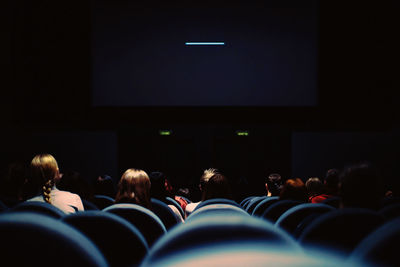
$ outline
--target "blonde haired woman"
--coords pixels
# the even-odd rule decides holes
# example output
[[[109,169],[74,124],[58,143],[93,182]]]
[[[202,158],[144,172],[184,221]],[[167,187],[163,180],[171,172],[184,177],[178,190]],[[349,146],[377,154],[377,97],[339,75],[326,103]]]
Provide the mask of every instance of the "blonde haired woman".
[[[145,171],[138,169],[134,169],[132,168],[125,171],[120,180],[118,184],[118,189],[115,200],[115,203],[130,203],[137,204],[146,208],[151,209],[150,191],[151,183],[149,177]]]
[[[65,191],[58,190],[55,185],[55,181],[60,178],[59,168],[57,162],[53,156],[49,154],[40,154],[35,156],[32,160],[30,165],[31,175],[31,182],[40,188],[36,196],[27,201],[37,201],[46,202],[53,205],[61,210],[66,213],[73,213],[77,211],[82,211],[84,210],[82,202],[80,197],[76,194]]]

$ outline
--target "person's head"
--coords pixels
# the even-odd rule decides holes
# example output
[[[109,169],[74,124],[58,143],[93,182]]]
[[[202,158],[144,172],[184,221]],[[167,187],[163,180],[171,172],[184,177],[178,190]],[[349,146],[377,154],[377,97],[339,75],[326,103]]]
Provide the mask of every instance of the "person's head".
[[[68,191],[72,193],[78,194],[82,199],[91,200],[92,198],[92,190],[88,182],[84,179],[80,173],[75,171],[69,170],[68,170],[64,172],[61,178],[57,183],[57,188],[61,190]]]
[[[382,180],[378,174],[377,170],[368,163],[361,163],[345,168],[340,177],[340,194],[342,201],[342,207],[351,207],[366,208],[375,210],[379,209],[381,200],[384,196],[384,190]]]
[[[221,198],[232,199],[232,195],[231,190],[228,179],[223,175],[219,173],[216,173],[208,179],[208,181],[205,185],[204,192],[202,200],[203,201],[214,198]]]
[[[319,178],[317,177],[311,177],[313,178],[309,178],[306,182],[305,185],[307,189],[308,194],[310,197],[314,196],[319,195],[322,193],[323,189],[323,184]]]
[[[335,169],[329,169],[326,174],[324,181],[324,189],[326,194],[335,195],[337,195],[339,190],[339,174],[340,174],[339,170]]]
[[[265,185],[268,194],[269,191],[271,195],[272,196],[279,196],[280,192],[282,188],[282,182],[281,175],[277,173],[272,173],[267,177]]]
[[[26,165],[21,162],[14,162],[9,164],[7,168],[5,173],[2,175],[0,185],[0,195],[9,198],[16,200],[23,200],[23,190],[25,182],[27,178],[27,169]]]
[[[99,195],[103,195],[108,196],[114,198],[116,193],[116,190],[114,182],[111,176],[104,174],[106,175],[101,175],[99,176],[95,179],[93,187],[94,187],[94,194]]]
[[[307,190],[304,183],[303,182],[300,178],[296,178],[292,179],[288,179],[283,186],[283,187],[280,193],[280,199],[287,199],[300,201],[305,202],[308,200]]]
[[[49,154],[39,154],[34,157],[31,162],[30,167],[30,177],[31,181],[35,187],[38,187],[37,190],[42,189],[42,193],[44,197],[44,199],[47,203],[51,203],[51,195],[50,197],[51,190],[54,185],[56,180],[59,179],[60,174],[57,162],[53,156]]]
[[[151,208],[150,195],[150,191],[151,183],[149,177],[145,171],[138,169],[133,169],[133,168],[125,171],[120,180],[118,184],[118,189],[115,200],[115,203],[124,203],[124,202],[137,204],[147,208]]]
[[[151,184],[151,190],[150,188],[151,196],[151,197],[164,201],[167,196],[166,188],[165,183],[166,182],[165,175],[161,172],[157,172],[151,172],[149,176]]]
[[[218,173],[218,170],[213,168],[209,168],[209,169],[204,170],[202,176],[200,178],[200,182],[199,187],[201,189],[199,190],[203,192],[206,185],[210,178],[214,175]]]

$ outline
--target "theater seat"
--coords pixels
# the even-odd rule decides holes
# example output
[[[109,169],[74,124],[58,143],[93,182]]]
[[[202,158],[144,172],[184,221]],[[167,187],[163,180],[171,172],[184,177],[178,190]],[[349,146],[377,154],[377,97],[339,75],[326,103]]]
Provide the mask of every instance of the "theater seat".
[[[384,222],[384,217],[375,212],[365,209],[348,208],[332,211],[322,215],[315,219],[311,224],[307,226],[299,238],[299,242],[304,246],[313,245],[328,247],[339,250],[344,254],[348,254],[357,246],[359,242],[378,227]]]
[[[336,209],[331,206],[323,204],[319,204],[303,203],[305,204],[300,204],[291,208],[282,214],[276,222],[275,226],[279,227],[284,230],[293,235],[296,229],[305,218],[312,215],[320,215],[325,213]]]
[[[180,213],[183,219],[185,216],[185,215],[183,210],[180,204],[174,199],[170,197],[166,197],[166,204],[168,205],[172,205],[176,207]]]
[[[95,204],[87,200],[83,199],[81,199],[83,204],[83,206],[85,211],[90,210],[100,210]]]
[[[99,209],[100,210],[102,210],[114,204],[114,199],[108,196],[102,195],[94,195],[93,202]]]
[[[290,267],[294,266],[299,267],[338,267],[366,267],[371,266],[354,260],[350,261],[340,255],[331,252],[319,251],[311,253],[304,253],[294,249],[275,246],[267,241],[245,241],[247,242],[233,243],[225,242],[204,246],[193,247],[176,251],[159,257],[153,256],[146,257],[141,267],[155,267],[202,266],[230,266],[228,267],[259,266]]]
[[[387,221],[394,219],[398,217],[400,217],[400,203],[396,203],[394,204],[388,205],[382,208],[379,212]]]
[[[237,214],[246,216],[250,215],[243,209],[239,207],[231,205],[232,204],[210,204],[212,205],[208,205],[201,207],[202,208],[196,210],[192,213],[188,217],[185,222],[186,223],[190,222],[191,221],[195,218],[196,218],[207,215],[213,215],[211,214],[218,215],[226,215]]]
[[[152,211],[160,218],[164,225],[167,230],[171,229],[171,228],[179,223],[180,223],[172,210],[168,205],[161,201],[157,199],[152,198],[151,201],[152,207]]]
[[[227,204],[235,206],[240,208],[240,205],[238,204],[234,201],[229,199],[221,198],[212,198],[214,199],[210,199],[203,201],[201,201],[194,210],[194,211],[208,205],[215,204]]]
[[[364,239],[360,243],[354,250],[349,259],[354,259],[360,261],[377,264],[375,266],[399,266],[399,255],[400,233],[400,218],[388,222],[383,225],[370,234]]]
[[[55,218],[55,219],[59,219],[66,215],[63,211],[54,206],[50,204],[45,202],[35,201],[24,201],[26,202],[22,202],[16,206],[9,210],[9,212],[17,212],[26,211],[38,213]]]
[[[291,208],[300,204],[302,204],[302,202],[293,200],[280,200],[268,207],[261,216],[263,218],[272,222],[273,223],[275,223],[282,214]]]
[[[101,211],[87,211],[66,216],[62,220],[80,231],[90,238],[103,254],[110,266],[137,266],[142,260],[147,253],[148,249],[148,245],[140,231],[126,220],[114,214]]]
[[[0,234],[1,238],[0,247],[1,254],[0,261],[0,266],[44,266],[48,265],[63,266],[109,266],[98,248],[81,232],[61,221],[48,216],[32,212],[16,212],[4,213],[0,215]]]
[[[246,207],[246,211],[250,214],[252,214],[253,211],[257,205],[259,203],[263,200],[267,198],[267,196],[260,196],[262,197],[257,197],[250,200],[250,201]]]
[[[272,197],[268,197],[264,199],[259,203],[257,204],[253,210],[252,215],[259,217],[264,213],[267,208],[269,208],[269,206],[279,201],[279,197],[278,196],[274,196]]]
[[[240,202],[240,206],[244,208],[245,208],[246,204],[253,198],[257,196],[249,196],[247,197]]]
[[[122,217],[128,221],[138,229],[142,234],[145,238],[149,247],[151,247],[156,240],[166,233],[166,229],[164,225],[157,215],[151,211],[145,208],[135,204],[115,204],[103,210],[103,211],[112,213]]]
[[[256,242],[266,242],[271,245],[281,246],[283,248],[299,249],[299,247],[290,236],[283,231],[275,227],[270,223],[261,219],[243,215],[233,214],[229,215],[223,214],[211,214],[196,218],[189,223],[181,224],[173,229],[157,241],[150,250],[148,258],[153,259],[163,257],[171,253],[195,247],[214,245],[222,242],[233,243],[239,243],[247,241]]]

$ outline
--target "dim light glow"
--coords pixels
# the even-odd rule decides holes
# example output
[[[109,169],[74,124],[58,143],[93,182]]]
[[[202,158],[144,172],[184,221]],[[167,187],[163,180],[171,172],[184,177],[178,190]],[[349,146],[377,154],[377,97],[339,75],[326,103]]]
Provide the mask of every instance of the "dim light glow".
[[[170,130],[160,130],[159,133],[161,136],[168,136],[172,134],[172,131]]]
[[[239,136],[248,136],[249,134],[249,132],[247,131],[236,131],[236,135]]]

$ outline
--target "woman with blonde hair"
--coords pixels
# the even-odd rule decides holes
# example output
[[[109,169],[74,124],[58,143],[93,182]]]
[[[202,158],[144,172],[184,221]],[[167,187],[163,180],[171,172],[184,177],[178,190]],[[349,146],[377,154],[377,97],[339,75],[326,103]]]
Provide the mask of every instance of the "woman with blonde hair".
[[[150,189],[151,185],[149,177],[145,171],[138,169],[134,169],[132,168],[125,171],[120,180],[118,184],[118,189],[115,200],[115,203],[130,203],[137,204],[146,208],[151,209],[150,193]]]
[[[81,198],[76,194],[65,191],[58,190],[55,185],[56,180],[60,179],[60,174],[57,162],[53,156],[49,154],[38,154],[32,160],[30,166],[30,173],[31,171],[30,180],[31,184],[34,185],[37,191],[36,196],[27,201],[39,201],[51,204],[66,213],[73,213],[77,211],[82,211],[84,210]]]

